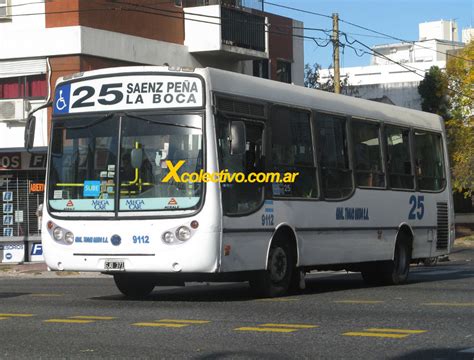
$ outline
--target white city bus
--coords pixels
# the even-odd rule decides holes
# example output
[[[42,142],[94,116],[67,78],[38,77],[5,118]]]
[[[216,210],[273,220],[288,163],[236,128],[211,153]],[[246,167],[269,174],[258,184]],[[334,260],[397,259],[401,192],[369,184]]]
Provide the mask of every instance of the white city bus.
[[[259,296],[279,296],[304,285],[304,273],[314,270],[348,270],[361,272],[365,281],[372,284],[398,284],[406,282],[411,262],[448,254],[454,239],[453,209],[445,135],[442,119],[432,114],[209,68],[125,67],[86,72],[59,79],[56,85],[48,160],[42,239],[45,259],[50,269],[57,271],[88,271],[112,274],[119,291],[128,296],[146,296],[158,285],[182,284],[189,281],[249,281],[252,290]],[[166,161],[186,160],[180,171],[233,172],[299,172],[294,184],[204,183],[162,182],[168,171]],[[29,146],[34,133],[34,119],[31,115],[24,135]]]

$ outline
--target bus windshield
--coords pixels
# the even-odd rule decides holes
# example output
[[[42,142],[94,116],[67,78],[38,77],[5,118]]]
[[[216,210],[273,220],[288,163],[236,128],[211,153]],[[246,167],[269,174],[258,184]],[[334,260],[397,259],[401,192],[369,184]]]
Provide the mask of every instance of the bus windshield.
[[[203,156],[202,115],[150,115],[115,115],[62,119],[54,119],[53,124],[49,177],[48,199],[51,209],[57,211],[118,212],[189,210],[196,209],[199,205],[202,195],[202,183],[188,183],[162,182],[169,172],[167,161],[171,161],[174,165],[181,160],[185,163],[178,169],[178,174],[185,172],[199,172],[203,166]]]

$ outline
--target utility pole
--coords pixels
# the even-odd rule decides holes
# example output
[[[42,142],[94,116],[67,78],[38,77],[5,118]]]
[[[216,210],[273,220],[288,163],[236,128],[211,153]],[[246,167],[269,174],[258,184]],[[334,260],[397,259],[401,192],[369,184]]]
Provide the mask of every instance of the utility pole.
[[[339,57],[339,36],[338,17],[338,13],[332,13],[333,25],[333,31],[332,35],[333,49],[333,54],[334,76],[334,93],[340,94],[340,67],[339,62],[340,64]]]

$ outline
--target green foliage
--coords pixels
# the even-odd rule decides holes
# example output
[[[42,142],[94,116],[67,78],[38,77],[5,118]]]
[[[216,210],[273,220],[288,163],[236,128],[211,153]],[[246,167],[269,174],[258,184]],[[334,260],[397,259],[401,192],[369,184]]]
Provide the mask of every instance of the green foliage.
[[[329,77],[326,81],[322,82],[320,78],[320,70],[322,69],[321,65],[315,63],[312,65],[306,63],[304,70],[304,86],[310,88],[317,89],[329,92],[334,92],[335,87],[334,82],[334,77],[331,73]],[[346,76],[340,79],[340,84],[341,94],[353,96],[357,96],[358,92],[357,88],[349,84],[349,78],[350,77]]]
[[[447,74],[449,81],[449,88],[448,90],[451,101],[450,118],[446,123],[449,150],[451,161],[451,168],[453,180],[453,188],[459,192],[464,192],[467,197],[474,193],[474,85],[474,43],[472,40],[467,46],[458,53],[456,57],[451,57],[447,64]]]
[[[448,77],[438,66],[432,66],[426,74],[424,79],[420,83],[418,87],[418,91],[422,99],[422,110],[428,112],[434,113],[439,115],[446,119],[449,117],[448,112],[449,107],[448,92]]]

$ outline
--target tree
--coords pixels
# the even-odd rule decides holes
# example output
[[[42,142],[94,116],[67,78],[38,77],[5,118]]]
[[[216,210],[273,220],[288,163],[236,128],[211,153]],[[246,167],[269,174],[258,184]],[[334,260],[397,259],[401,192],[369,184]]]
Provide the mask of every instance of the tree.
[[[321,65],[315,63],[312,65],[306,63],[304,70],[304,86],[310,88],[317,89],[329,92],[334,92],[334,76],[329,70],[329,77],[326,81],[322,82],[320,76]],[[341,94],[352,96],[358,96],[358,92],[357,88],[349,84],[349,76],[345,75],[340,81]],[[327,69],[330,70],[331,66]]]
[[[449,116],[448,83],[448,77],[438,66],[432,66],[426,74],[424,79],[420,83],[418,87],[418,91],[422,99],[421,107],[423,111],[434,113],[440,115],[446,120]]]
[[[453,182],[453,188],[459,192],[464,192],[467,197],[474,193],[474,85],[474,41],[472,41],[455,56],[457,57],[450,57],[447,63],[447,75],[449,82],[449,87],[448,91],[451,105],[450,110],[451,117],[447,120],[446,124]]]

